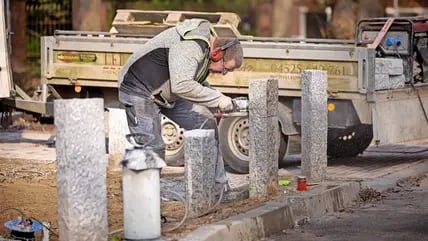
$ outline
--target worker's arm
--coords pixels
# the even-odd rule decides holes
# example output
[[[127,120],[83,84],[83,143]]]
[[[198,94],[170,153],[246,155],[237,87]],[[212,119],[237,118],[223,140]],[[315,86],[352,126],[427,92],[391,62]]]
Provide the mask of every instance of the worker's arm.
[[[202,85],[194,80],[195,74],[198,67],[198,60],[203,59],[203,53],[198,44],[194,41],[183,41],[170,49],[169,54],[169,65],[171,88],[172,93],[184,99],[209,107],[218,107],[220,98],[223,95],[217,90]]]
[[[201,82],[201,85],[205,87],[213,89],[213,88],[207,80],[203,80],[205,81]]]

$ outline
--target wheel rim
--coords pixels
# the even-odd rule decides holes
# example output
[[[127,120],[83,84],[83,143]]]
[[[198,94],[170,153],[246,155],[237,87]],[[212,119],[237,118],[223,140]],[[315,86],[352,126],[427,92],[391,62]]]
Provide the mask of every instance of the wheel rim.
[[[248,161],[249,143],[249,126],[248,119],[246,118],[240,118],[233,122],[232,124],[230,130],[229,128],[228,137],[228,143],[230,143],[230,147],[232,152],[241,159],[247,161]]]
[[[183,149],[184,139],[184,129],[180,128],[179,127],[178,125],[172,122],[165,117],[163,117],[162,120],[162,125],[161,134],[165,145],[165,149],[167,153],[168,156],[168,154],[177,153],[182,147]]]

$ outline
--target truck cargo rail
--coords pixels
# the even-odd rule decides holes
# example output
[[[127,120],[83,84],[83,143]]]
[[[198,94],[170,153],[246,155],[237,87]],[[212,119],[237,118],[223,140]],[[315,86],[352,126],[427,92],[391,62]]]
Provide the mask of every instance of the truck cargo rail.
[[[311,38],[294,38],[272,37],[258,37],[241,35],[237,38],[242,41],[267,42],[273,42],[296,43],[313,43],[336,44],[347,44],[352,45],[356,42],[354,40],[338,39],[333,39]],[[82,31],[58,30],[54,31],[54,36],[65,36],[88,37],[108,37],[112,38],[119,37],[147,38],[153,37],[153,35],[147,34],[142,34],[120,33],[104,32]]]

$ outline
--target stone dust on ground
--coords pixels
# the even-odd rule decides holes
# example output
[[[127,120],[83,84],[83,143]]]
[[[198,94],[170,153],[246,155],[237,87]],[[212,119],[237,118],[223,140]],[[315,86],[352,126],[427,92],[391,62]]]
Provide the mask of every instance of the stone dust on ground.
[[[4,159],[0,159],[0,210],[7,208],[16,208],[20,210],[28,217],[32,217],[38,220],[51,222],[53,232],[58,233],[57,214],[56,168],[54,162],[30,160]],[[187,220],[180,228],[172,232],[163,234],[167,240],[176,240],[184,236],[202,225],[212,223],[240,213],[260,205],[262,201],[257,201],[248,199],[231,203],[222,204],[213,212],[201,218]],[[107,177],[108,219],[109,227],[109,231],[116,230],[122,228],[123,223],[121,181],[121,172],[108,171]],[[184,212],[182,203],[165,203],[163,214],[169,217],[181,218]],[[18,218],[19,213],[12,211],[6,211],[0,215],[0,220],[1,224],[9,220]],[[8,235],[9,231],[0,224],[0,236],[4,236]],[[177,222],[168,222],[164,225],[167,230],[175,226]],[[54,241],[58,239],[53,234],[50,239]]]

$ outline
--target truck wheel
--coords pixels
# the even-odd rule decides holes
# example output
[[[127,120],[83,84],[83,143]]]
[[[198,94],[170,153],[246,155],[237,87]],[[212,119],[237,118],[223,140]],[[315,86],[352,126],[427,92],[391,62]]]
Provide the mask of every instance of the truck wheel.
[[[221,120],[219,126],[219,145],[228,171],[245,174],[249,172],[249,161],[248,157],[249,153],[249,128],[248,117],[229,117]],[[287,144],[287,137],[281,133],[280,136],[279,161],[281,161],[285,155]]]
[[[165,147],[165,161],[168,166],[184,166],[184,129],[179,127],[176,123],[170,120],[163,115],[161,120],[162,128],[161,132]]]

